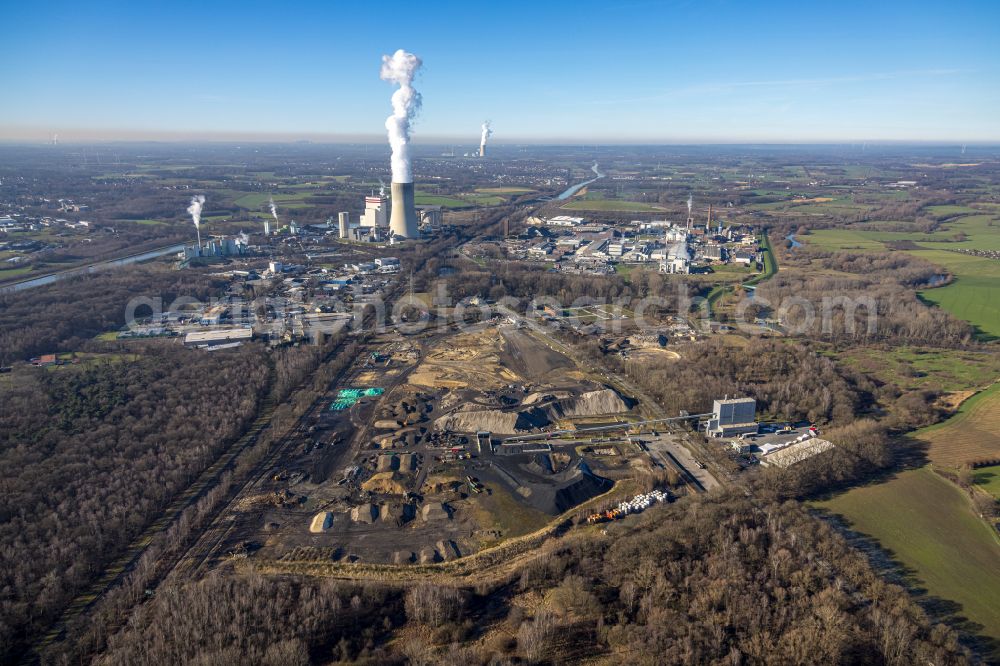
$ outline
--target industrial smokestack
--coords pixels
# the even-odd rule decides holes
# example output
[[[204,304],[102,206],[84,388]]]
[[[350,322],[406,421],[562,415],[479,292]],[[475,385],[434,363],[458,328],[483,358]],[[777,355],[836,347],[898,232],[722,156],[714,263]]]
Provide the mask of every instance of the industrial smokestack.
[[[278,226],[279,222],[273,197],[269,197],[269,208],[272,216],[275,222],[275,230],[277,234],[279,228]],[[264,229],[265,227],[265,235],[270,235],[270,227],[269,223],[265,219]]]
[[[479,153],[479,158],[485,157],[485,152],[488,139],[492,136],[493,132],[490,120],[483,121],[481,128],[481,141]]]
[[[391,202],[390,229],[393,234],[406,238],[417,238],[419,233],[414,200],[414,185],[411,181],[406,183],[392,182],[391,187]]]
[[[418,234],[411,160],[408,152],[410,121],[421,106],[421,96],[412,86],[413,79],[422,62],[417,56],[400,49],[391,56],[384,56],[380,73],[382,79],[400,85],[392,97],[393,114],[387,118],[385,125],[392,150],[392,178],[391,189],[392,207],[390,221],[391,232],[405,238],[416,238]]]
[[[710,226],[711,228],[712,214],[712,205],[710,204],[709,208],[707,221],[706,224],[706,233],[710,233],[711,231]]]
[[[340,212],[338,216],[339,234],[340,239],[345,239],[348,237],[349,229],[349,212]]]
[[[191,215],[193,223],[196,229],[198,248],[198,254],[200,255],[201,248],[200,235],[200,224],[203,205],[206,200],[204,195],[196,195],[192,197],[189,207],[187,208],[187,212]]]

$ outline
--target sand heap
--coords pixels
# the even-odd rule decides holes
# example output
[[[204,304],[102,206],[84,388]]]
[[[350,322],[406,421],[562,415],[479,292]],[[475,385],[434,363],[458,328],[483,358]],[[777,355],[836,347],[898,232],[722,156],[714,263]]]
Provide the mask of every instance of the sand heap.
[[[374,493],[392,495],[404,495],[407,491],[404,477],[396,472],[390,472],[386,471],[373,474],[371,478],[362,483],[362,489]]]
[[[512,434],[542,428],[560,419],[565,418],[607,415],[627,412],[631,407],[617,392],[609,388],[605,388],[584,393],[578,396],[556,399],[546,404],[541,404],[545,397],[536,397],[531,400],[532,407],[512,411],[502,410],[474,410],[460,411],[438,418],[434,423],[438,429],[459,432],[487,431],[499,434]]]
[[[311,533],[321,533],[330,529],[333,520],[331,512],[320,512],[314,516],[309,529]]]

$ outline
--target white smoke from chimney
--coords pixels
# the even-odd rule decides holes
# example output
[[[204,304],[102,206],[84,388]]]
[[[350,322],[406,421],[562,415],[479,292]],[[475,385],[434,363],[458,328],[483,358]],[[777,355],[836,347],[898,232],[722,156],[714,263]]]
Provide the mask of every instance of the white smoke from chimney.
[[[493,130],[491,126],[491,122],[487,120],[482,123],[481,129],[481,153],[486,145],[488,140],[493,134]]]
[[[275,204],[273,200],[273,197],[269,197],[269,208],[273,218],[277,224],[278,218]]]
[[[200,241],[200,225],[203,206],[206,200],[204,195],[196,195],[192,197],[189,207],[187,208],[187,212],[191,215],[193,223],[196,228],[198,251],[200,257],[201,244]]]
[[[200,224],[203,205],[206,200],[204,195],[196,195],[192,197],[189,207],[188,206],[187,211],[191,216],[193,222],[196,228],[200,228]]]
[[[422,62],[419,57],[400,49],[391,56],[383,55],[380,78],[401,86],[392,95],[393,114],[388,117],[385,123],[392,152],[392,181],[400,183],[413,183],[411,163],[408,149],[410,124],[421,106],[421,95],[412,86],[413,79]]]

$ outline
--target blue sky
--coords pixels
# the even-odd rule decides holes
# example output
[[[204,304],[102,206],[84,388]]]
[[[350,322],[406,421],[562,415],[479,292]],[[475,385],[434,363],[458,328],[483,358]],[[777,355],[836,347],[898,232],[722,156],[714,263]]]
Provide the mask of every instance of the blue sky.
[[[497,141],[653,142],[927,140],[1000,141],[1000,2],[977,2],[861,2],[609,1],[473,3],[205,2],[6,2],[0,14],[5,44],[0,69],[0,137],[36,137],[57,131],[65,141],[76,137],[129,138],[205,132],[204,136],[373,137],[383,134],[392,87],[378,78],[381,55],[403,47],[425,60],[416,84],[425,104],[412,133],[416,141],[471,136],[474,141],[483,118],[493,119]]]

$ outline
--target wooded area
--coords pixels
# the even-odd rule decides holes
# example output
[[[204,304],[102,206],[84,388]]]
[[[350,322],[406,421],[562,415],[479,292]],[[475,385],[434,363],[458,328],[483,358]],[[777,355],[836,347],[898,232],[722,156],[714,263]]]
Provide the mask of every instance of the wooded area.
[[[388,584],[357,584],[309,579],[264,580],[251,572],[239,577],[213,577],[160,590],[138,613],[133,623],[114,638],[98,663],[301,664],[341,660],[385,664],[565,663],[596,656],[635,664],[746,663],[813,663],[962,664],[969,659],[946,626],[932,626],[901,588],[884,583],[861,556],[828,526],[795,504],[754,500],[737,491],[697,497],[649,511],[634,522],[609,525],[606,536],[595,530],[564,541],[546,543],[539,554],[501,580],[462,590],[431,582],[405,590]]]
[[[260,347],[248,347],[209,355],[171,345],[148,346],[135,362],[112,355],[84,366],[19,374],[0,407],[0,576],[0,643],[4,646],[2,662],[28,637],[47,625],[67,601],[87,583],[225,448],[251,421],[270,382],[270,366]]]

